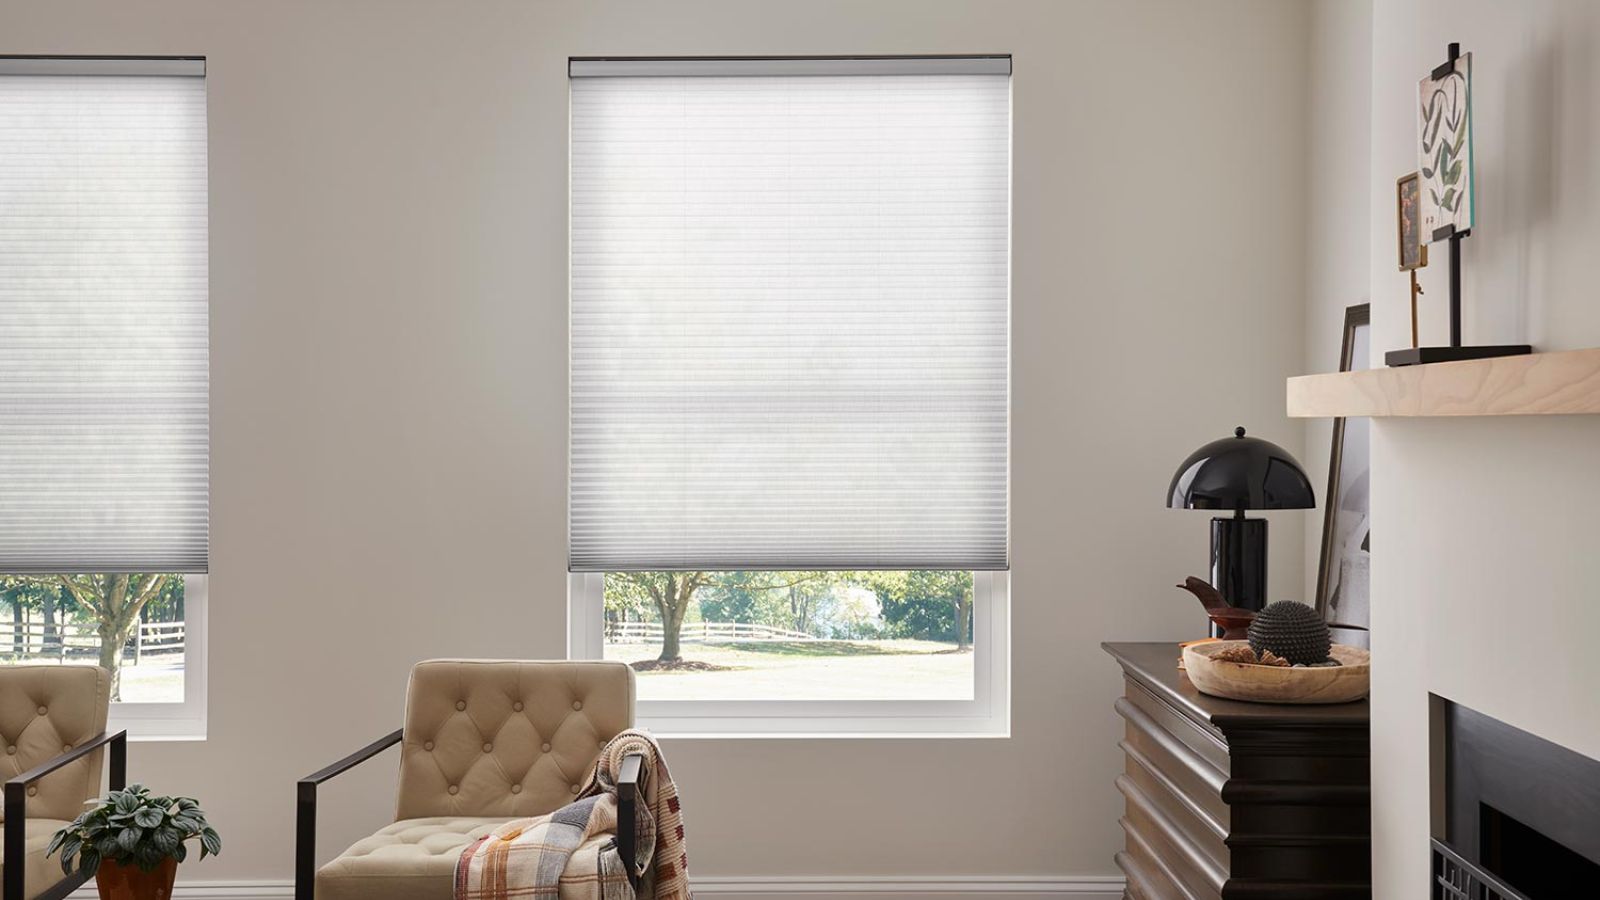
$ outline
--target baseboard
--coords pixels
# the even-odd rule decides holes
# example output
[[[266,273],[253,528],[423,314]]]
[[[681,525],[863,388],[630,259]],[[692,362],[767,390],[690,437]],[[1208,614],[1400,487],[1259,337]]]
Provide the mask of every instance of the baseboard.
[[[294,893],[292,880],[240,881],[180,881],[174,885],[172,900],[291,900]],[[69,900],[97,900],[98,894],[92,880],[69,896]]]
[[[695,895],[724,900],[905,900],[928,897],[955,900],[1121,900],[1124,882],[1119,876],[1047,876],[1033,877],[1001,876],[899,876],[877,877],[849,876],[703,876],[692,879]],[[292,881],[180,881],[174,889],[171,900],[289,900],[293,895]],[[71,895],[71,900],[94,900],[98,896],[91,882]]]
[[[863,900],[909,900],[913,898],[937,897],[941,900],[1088,900],[1121,900],[1125,880],[1119,876],[786,876],[768,877],[707,876],[692,878],[695,895],[722,900]]]

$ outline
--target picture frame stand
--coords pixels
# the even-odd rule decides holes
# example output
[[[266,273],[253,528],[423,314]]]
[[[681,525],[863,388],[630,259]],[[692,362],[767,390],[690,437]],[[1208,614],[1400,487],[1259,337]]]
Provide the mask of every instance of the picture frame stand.
[[[1447,347],[1414,347],[1386,352],[1385,364],[1391,367],[1530,354],[1533,348],[1528,344],[1462,346],[1461,321],[1461,241],[1471,233],[1471,229],[1458,229],[1452,224],[1435,229],[1431,237],[1432,241],[1449,240],[1449,298],[1448,302],[1450,343]],[[1452,72],[1460,55],[1460,43],[1453,42],[1448,45],[1446,61],[1432,70],[1432,77],[1437,80]],[[1415,344],[1416,334],[1414,320],[1413,325],[1413,339]]]

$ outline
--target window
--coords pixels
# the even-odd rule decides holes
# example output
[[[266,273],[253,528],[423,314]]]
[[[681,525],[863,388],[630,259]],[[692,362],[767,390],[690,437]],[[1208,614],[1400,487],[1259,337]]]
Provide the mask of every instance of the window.
[[[571,390],[569,521],[573,655],[627,659],[639,672],[641,713],[651,726],[672,733],[1003,733],[1006,728],[1009,380],[1009,57],[571,61]]]
[[[204,735],[204,646],[209,513],[209,447],[206,103],[203,61],[194,59],[0,57],[0,332],[0,663],[100,664],[113,670],[113,723],[145,736],[187,737]]]
[[[676,735],[722,735],[742,733],[1004,735],[1007,721],[1008,635],[1005,573],[919,570],[887,572],[662,572],[574,574],[571,651],[575,657],[620,660],[635,666],[640,716],[652,729]],[[671,649],[651,589],[683,595],[684,579],[700,586],[690,593]],[[956,634],[963,613],[967,624],[965,643]]]

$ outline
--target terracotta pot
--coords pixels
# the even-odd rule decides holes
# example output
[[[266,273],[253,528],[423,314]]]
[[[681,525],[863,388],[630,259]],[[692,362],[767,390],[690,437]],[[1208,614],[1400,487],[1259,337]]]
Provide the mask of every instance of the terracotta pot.
[[[170,900],[178,864],[176,859],[168,857],[153,871],[143,871],[136,865],[125,865],[110,861],[102,861],[96,872],[96,880],[101,900]]]

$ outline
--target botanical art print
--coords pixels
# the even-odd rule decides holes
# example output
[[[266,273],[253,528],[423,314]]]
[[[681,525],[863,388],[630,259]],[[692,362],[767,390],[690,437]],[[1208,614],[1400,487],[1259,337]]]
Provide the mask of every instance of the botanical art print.
[[[1422,181],[1421,200],[1421,235],[1424,242],[1447,238],[1450,232],[1437,232],[1452,226],[1454,231],[1466,231],[1474,225],[1474,214],[1471,105],[1471,53],[1455,58],[1451,70],[1436,80],[1431,74],[1419,83],[1420,173]]]

